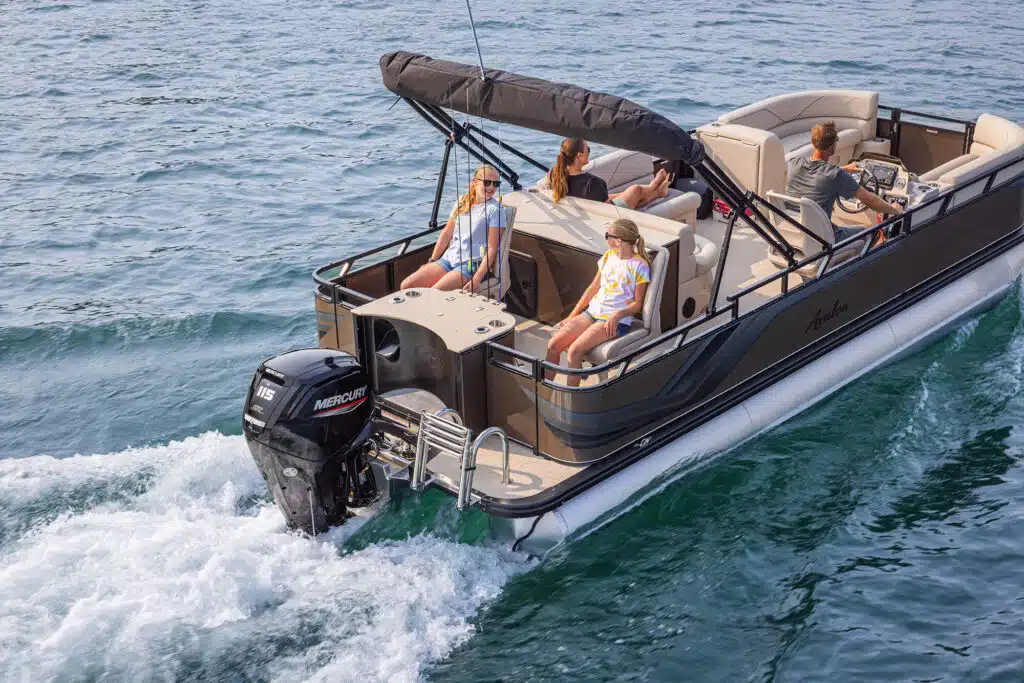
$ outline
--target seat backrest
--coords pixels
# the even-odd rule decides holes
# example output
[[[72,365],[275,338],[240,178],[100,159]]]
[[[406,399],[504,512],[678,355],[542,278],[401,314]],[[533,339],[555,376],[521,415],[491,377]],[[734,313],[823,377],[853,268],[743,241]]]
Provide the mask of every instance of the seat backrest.
[[[642,310],[641,320],[644,327],[649,330],[651,335],[660,334],[661,330],[660,311],[662,296],[664,288],[669,257],[668,249],[658,246],[652,246],[647,249],[655,254],[651,265],[651,280],[648,286]]]
[[[969,153],[978,156],[989,152],[1000,151],[1005,151],[1024,144],[1024,127],[1003,118],[989,114],[981,114],[976,123],[972,142]]]
[[[835,243],[835,233],[830,219],[817,203],[807,198],[796,198],[772,191],[767,193],[767,198],[773,206],[786,213],[830,245]],[[806,257],[821,251],[821,245],[813,239],[774,212],[769,212],[769,219],[773,225],[789,243]]]
[[[491,272],[499,285],[496,297],[484,291],[485,295],[502,301],[511,283],[511,277],[509,263],[510,246],[516,212],[515,206],[502,205],[506,218],[505,227],[501,232],[496,268]]]
[[[763,100],[722,115],[718,120],[721,124],[731,123],[774,132],[780,137],[808,131],[815,125],[826,120],[834,120],[838,129],[855,128],[860,130],[864,139],[875,137],[876,127],[878,93],[873,91],[845,90],[819,90],[785,94]]]
[[[653,159],[649,154],[627,150],[616,150],[608,154],[593,159],[585,166],[583,170],[599,177],[605,181],[609,189],[618,187],[653,174]]]

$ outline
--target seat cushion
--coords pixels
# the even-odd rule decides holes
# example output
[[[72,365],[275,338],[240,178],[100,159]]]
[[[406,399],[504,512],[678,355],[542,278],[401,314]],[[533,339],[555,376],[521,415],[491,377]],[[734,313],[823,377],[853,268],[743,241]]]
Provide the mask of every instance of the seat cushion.
[[[624,188],[632,184],[649,182],[654,173],[653,159],[650,155],[628,150],[617,150],[592,160],[582,169],[605,180],[610,192],[621,191],[613,188]]]
[[[646,340],[651,331],[641,326],[632,329],[624,335],[600,344],[589,352],[586,357],[592,364],[597,365],[616,358],[629,348],[639,344]]]
[[[945,174],[975,160],[978,156],[974,154],[964,154],[949,161],[919,176],[919,180],[924,181],[932,181],[937,180]]]

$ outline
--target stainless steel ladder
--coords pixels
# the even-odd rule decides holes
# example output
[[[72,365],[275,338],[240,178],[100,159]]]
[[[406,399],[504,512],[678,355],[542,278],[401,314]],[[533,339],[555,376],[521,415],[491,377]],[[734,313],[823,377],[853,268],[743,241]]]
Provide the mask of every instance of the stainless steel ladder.
[[[503,459],[502,484],[510,484],[509,440],[504,430],[494,427],[485,429],[474,441],[472,431],[464,426],[458,414],[449,408],[433,413],[422,413],[420,418],[415,457],[410,485],[415,490],[422,490],[426,483],[426,469],[430,447],[458,458],[461,464],[459,485],[457,495],[457,508],[461,510],[472,504],[471,497],[473,477],[476,468],[477,454],[484,441],[493,436],[498,436],[502,444]],[[447,415],[453,415],[456,423],[443,418]]]

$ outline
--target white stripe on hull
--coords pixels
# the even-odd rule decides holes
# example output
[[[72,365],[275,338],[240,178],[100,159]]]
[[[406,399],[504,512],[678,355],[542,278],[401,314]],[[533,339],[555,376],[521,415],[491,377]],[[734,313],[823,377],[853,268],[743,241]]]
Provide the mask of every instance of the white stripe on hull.
[[[519,547],[534,554],[543,554],[570,536],[581,537],[634,507],[686,473],[793,416],[870,371],[905,356],[937,340],[966,319],[994,306],[1008,291],[1024,266],[1024,246],[1018,246],[799,370],[577,496],[541,518],[531,536]],[[492,527],[499,538],[511,540],[525,536],[537,518],[507,519],[492,517]]]

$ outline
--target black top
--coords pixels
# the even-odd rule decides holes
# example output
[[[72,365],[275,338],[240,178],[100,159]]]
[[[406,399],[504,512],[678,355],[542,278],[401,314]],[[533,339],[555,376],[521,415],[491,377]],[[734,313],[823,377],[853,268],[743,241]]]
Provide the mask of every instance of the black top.
[[[704,158],[703,145],[665,117],[626,99],[564,83],[557,83],[494,69],[487,69],[483,80],[479,66],[456,63],[407,52],[395,52],[381,56],[380,64],[384,85],[397,95],[428,105],[434,105],[499,122],[541,131],[564,137],[581,138],[615,148],[631,150],[670,160],[681,160],[695,166]]]
[[[568,196],[602,202],[607,202],[609,197],[606,182],[601,178],[589,173],[584,172],[576,175],[570,175],[567,177],[568,191]]]

